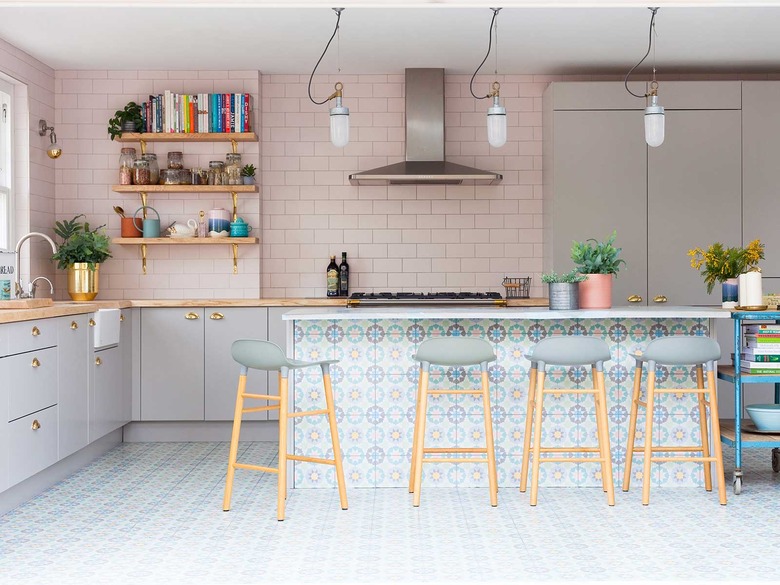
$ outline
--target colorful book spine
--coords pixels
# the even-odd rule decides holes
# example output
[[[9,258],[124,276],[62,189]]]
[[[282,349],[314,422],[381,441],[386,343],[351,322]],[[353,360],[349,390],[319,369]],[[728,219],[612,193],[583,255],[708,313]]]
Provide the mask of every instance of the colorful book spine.
[[[744,360],[758,362],[776,362],[780,363],[780,354],[759,354],[752,352],[745,352],[741,355]]]
[[[755,368],[741,367],[741,372],[751,374],[763,374],[776,375],[780,376],[780,369],[772,368],[763,368],[757,367]]]
[[[241,121],[243,113],[243,107],[241,103],[242,99],[242,94],[235,94],[235,132],[242,132],[243,125]]]
[[[244,115],[243,120],[244,124],[243,129],[244,132],[251,132],[251,125],[249,120],[250,110],[250,96],[247,92],[244,96],[244,100],[243,104],[244,108]]]
[[[780,336],[780,325],[768,324],[750,324],[744,326],[743,331],[747,334],[768,334],[776,336]]]
[[[780,353],[780,340],[774,342],[764,341],[760,341],[755,339],[745,338],[745,346],[754,350],[759,349],[767,350],[761,353]]]

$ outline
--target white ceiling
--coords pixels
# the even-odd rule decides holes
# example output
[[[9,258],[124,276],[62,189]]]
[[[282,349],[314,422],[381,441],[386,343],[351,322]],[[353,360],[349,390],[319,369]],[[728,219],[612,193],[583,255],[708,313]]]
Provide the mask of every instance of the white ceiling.
[[[226,69],[259,70],[265,73],[309,73],[333,30],[335,15],[324,0],[279,3],[247,0],[236,0],[219,6],[203,1],[173,3],[169,0],[128,3],[88,1],[76,3],[30,0],[23,2],[0,2],[0,37],[56,69]],[[646,51],[650,12],[634,0],[603,2],[597,7],[583,7],[585,0],[543,2],[506,2],[499,19],[499,73],[625,73]],[[444,67],[448,73],[472,73],[486,52],[491,13],[486,2],[443,1],[414,3],[389,0],[376,7],[347,2],[341,21],[340,53],[342,73],[401,73],[405,67]],[[688,72],[780,72],[780,7],[769,1],[753,7],[743,0],[734,0],[731,6],[703,7],[678,7],[662,0],[657,19],[657,59],[659,73]],[[337,48],[335,40],[318,73],[336,73]],[[482,72],[493,72],[492,55]]]

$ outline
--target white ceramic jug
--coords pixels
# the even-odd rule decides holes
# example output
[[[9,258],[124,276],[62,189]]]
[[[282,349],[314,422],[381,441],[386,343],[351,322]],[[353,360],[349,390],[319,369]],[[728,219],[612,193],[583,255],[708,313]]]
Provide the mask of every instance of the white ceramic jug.
[[[198,224],[194,219],[189,219],[186,224],[177,222],[168,228],[171,237],[192,237],[196,236]]]

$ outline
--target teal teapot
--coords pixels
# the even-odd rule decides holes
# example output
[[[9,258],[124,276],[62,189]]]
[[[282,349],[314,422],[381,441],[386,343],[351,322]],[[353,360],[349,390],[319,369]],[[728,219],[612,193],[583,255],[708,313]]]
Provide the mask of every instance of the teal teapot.
[[[252,229],[252,226],[248,225],[243,219],[239,217],[234,221],[230,223],[230,237],[248,237],[249,233]]]

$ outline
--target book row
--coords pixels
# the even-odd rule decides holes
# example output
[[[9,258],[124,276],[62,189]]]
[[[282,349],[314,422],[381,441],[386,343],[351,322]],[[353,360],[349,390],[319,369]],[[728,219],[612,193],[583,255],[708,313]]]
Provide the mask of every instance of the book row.
[[[251,115],[251,96],[247,93],[222,93],[179,94],[166,90],[164,94],[150,95],[148,101],[142,103],[142,115],[144,132],[157,133],[225,133],[252,132]]]

